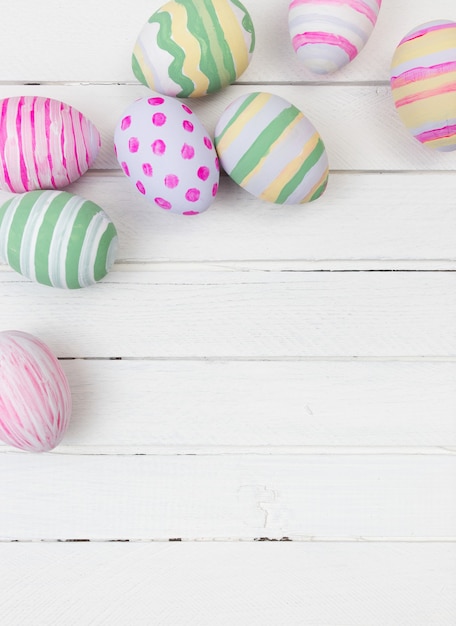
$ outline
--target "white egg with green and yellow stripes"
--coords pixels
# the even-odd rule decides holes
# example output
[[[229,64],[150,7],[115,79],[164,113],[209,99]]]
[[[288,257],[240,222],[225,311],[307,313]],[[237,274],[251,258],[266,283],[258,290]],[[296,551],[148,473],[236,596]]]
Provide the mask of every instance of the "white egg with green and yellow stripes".
[[[95,203],[64,191],[38,190],[11,197],[0,206],[0,256],[13,269],[29,279],[45,285],[61,288],[74,289],[91,285],[99,281],[107,274],[115,259],[117,251],[117,235],[116,228],[107,214]]]
[[[320,197],[326,189],[329,173],[327,156],[324,144],[318,132],[310,121],[298,108],[279,96],[262,92],[257,92],[243,95],[231,103],[222,114],[215,128],[215,145],[222,165],[227,174],[240,186],[258,198],[277,204],[300,204],[312,201]]]
[[[240,0],[170,0],[157,10],[149,19],[142,29],[135,44],[132,57],[132,68],[137,79],[145,85],[162,94],[179,97],[198,97],[213,93],[234,82],[246,69],[250,62],[255,46],[255,31],[249,12]]]

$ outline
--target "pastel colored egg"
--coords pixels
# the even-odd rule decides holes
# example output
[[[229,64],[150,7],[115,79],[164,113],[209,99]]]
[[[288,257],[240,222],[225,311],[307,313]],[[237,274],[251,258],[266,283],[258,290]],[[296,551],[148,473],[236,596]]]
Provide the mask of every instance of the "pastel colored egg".
[[[316,74],[329,74],[341,69],[356,57],[363,48],[371,35],[376,24],[382,0],[292,0],[289,5],[289,31],[293,47],[299,58],[310,71]]]
[[[0,332],[0,439],[5,443],[26,451],[39,452],[49,451],[60,443],[68,427],[71,413],[71,394],[67,379],[57,359],[51,351],[42,341],[27,333],[13,330]]]
[[[328,160],[324,144],[316,129],[300,110],[281,97],[267,93],[258,92],[241,96],[229,105],[217,123],[215,133],[215,142],[222,166],[230,177],[242,187],[255,196],[264,200],[279,204],[296,204],[305,203],[316,199],[322,195],[327,185],[328,177]]]
[[[251,59],[255,44],[255,37],[253,23],[247,10],[239,0],[173,0],[166,3],[152,15],[141,31],[134,48],[132,60],[133,71],[138,80],[152,89],[169,96],[186,97],[197,97],[214,92],[234,82],[246,69]]]
[[[402,39],[394,53],[391,69],[391,85],[394,102],[401,120],[414,137],[424,145],[440,151],[451,151],[456,149],[456,23],[452,21],[440,20],[426,23],[415,28]]]
[[[100,135],[95,126],[81,113],[71,106],[54,99],[36,96],[24,96],[0,99],[0,189],[17,193],[40,189],[61,189],[78,179],[95,161],[101,144]]]
[[[0,256],[15,270],[24,276],[39,283],[54,287],[74,289],[91,285],[100,280],[106,275],[115,259],[117,248],[117,233],[114,225],[106,213],[94,203],[78,196],[63,191],[41,190],[18,195],[6,201],[0,208]]]
[[[219,164],[213,143],[203,125],[189,107],[177,99],[156,94],[154,96],[137,100],[127,108],[116,126],[114,138],[117,158],[124,173],[137,191],[146,198],[156,207],[167,212],[188,215],[194,215],[205,211],[213,201],[217,193],[219,181]]]

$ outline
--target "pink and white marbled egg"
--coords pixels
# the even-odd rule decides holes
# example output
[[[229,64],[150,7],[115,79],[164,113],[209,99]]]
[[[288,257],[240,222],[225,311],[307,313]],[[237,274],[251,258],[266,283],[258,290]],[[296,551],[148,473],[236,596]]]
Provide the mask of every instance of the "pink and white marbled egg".
[[[0,438],[3,442],[26,451],[39,452],[49,451],[60,443],[68,426],[71,412],[71,395],[67,379],[56,357],[44,343],[30,334],[19,331],[2,331],[0,335]]]
[[[201,122],[187,105],[173,98],[156,94],[152,97],[139,99],[127,107],[117,125],[114,137],[116,154],[123,171],[137,191],[151,201],[153,205],[162,210],[185,215],[195,215],[206,210],[214,200],[218,189],[219,179],[219,163],[212,140]]]

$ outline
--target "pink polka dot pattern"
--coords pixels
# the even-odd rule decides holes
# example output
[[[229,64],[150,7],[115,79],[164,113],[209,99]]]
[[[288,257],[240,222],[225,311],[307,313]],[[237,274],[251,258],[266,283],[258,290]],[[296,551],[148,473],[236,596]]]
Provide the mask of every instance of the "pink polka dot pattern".
[[[135,191],[150,201],[155,208],[183,215],[196,215],[205,211],[212,203],[218,188],[219,174],[217,167],[217,156],[213,143],[204,127],[188,106],[171,97],[153,94],[148,98],[141,98],[132,103],[121,116],[115,129],[114,142],[119,163]]]
[[[153,142],[151,146],[152,150],[152,152],[156,155],[162,155],[165,153],[166,149],[166,145],[162,140],[158,139]]]
[[[139,147],[139,140],[135,137],[131,137],[129,140],[129,145],[128,143],[129,149],[129,150],[131,153],[135,153],[138,151]]]
[[[166,122],[166,115],[160,112],[156,113],[152,116],[152,123],[156,126],[163,126]]]
[[[171,203],[165,199],[160,197],[156,197],[155,199],[155,203],[161,208],[166,210],[170,210],[172,207]]]
[[[130,127],[131,123],[131,116],[127,116],[123,118],[121,124],[121,129],[124,131],[128,129]]]
[[[153,168],[151,164],[149,163],[143,163],[142,167],[143,173],[147,176],[151,177],[153,174]]]
[[[208,178],[210,174],[210,172],[209,168],[205,166],[201,166],[198,170],[197,174],[198,176],[202,181],[206,181]]]
[[[194,158],[195,152],[194,148],[191,145],[184,143],[181,150],[181,154],[183,158],[189,160]]]
[[[189,189],[188,189],[185,195],[185,198],[190,202],[196,202],[198,201],[200,197],[200,193],[199,189],[193,188]]]
[[[174,189],[179,183],[179,177],[174,174],[170,174],[166,176],[165,175],[164,183],[165,181],[165,186],[170,189]]]

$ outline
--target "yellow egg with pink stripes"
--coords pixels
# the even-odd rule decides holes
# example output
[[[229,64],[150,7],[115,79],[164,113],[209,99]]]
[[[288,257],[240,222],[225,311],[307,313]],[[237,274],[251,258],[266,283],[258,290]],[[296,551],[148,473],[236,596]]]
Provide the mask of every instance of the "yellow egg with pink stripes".
[[[308,118],[295,106],[286,100],[276,95],[264,92],[246,93],[234,101],[225,109],[216,126],[215,133],[215,143],[221,164],[228,175],[243,188],[258,198],[277,204],[300,204],[312,201],[320,197],[326,189],[329,170],[326,150],[320,135]]]
[[[395,106],[403,123],[416,139],[428,147],[441,151],[452,151],[456,149],[456,23],[448,20],[439,20],[423,24],[410,31],[400,42],[394,54],[391,67],[391,85]]]

